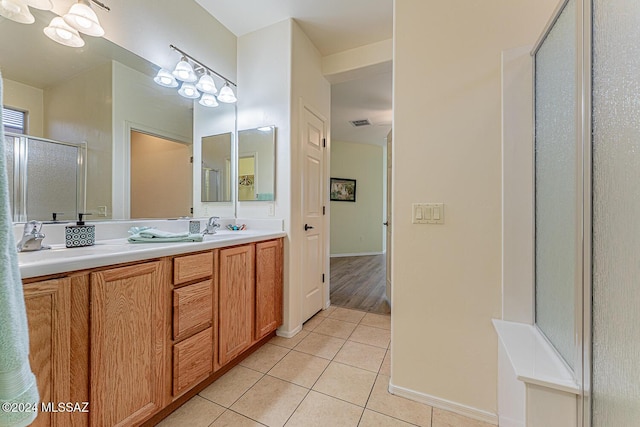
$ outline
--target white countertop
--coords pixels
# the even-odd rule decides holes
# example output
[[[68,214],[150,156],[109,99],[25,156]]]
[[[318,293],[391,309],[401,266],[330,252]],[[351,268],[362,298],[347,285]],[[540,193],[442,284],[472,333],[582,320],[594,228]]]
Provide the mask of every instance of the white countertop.
[[[286,236],[285,231],[252,229],[251,230],[235,231],[221,230],[213,235],[205,235],[203,242],[141,243],[130,244],[126,238],[99,240],[92,246],[76,248],[66,248],[64,244],[53,244],[51,249],[31,252],[19,252],[18,257],[20,270],[22,278],[28,278],[94,268],[99,267],[175,255],[267,240]]]

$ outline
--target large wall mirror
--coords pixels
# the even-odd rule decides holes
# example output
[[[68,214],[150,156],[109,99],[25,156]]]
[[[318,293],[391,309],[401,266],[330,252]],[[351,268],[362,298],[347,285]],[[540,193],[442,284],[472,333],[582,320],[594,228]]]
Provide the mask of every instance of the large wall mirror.
[[[47,205],[29,208],[24,218],[14,218],[15,221],[51,219],[49,212],[64,212],[62,220],[72,220],[78,210],[93,213],[91,220],[141,218],[159,218],[191,216],[193,204],[197,204],[199,180],[188,179],[194,176],[192,163],[194,132],[200,141],[199,122],[209,129],[216,129],[206,134],[235,134],[235,105],[223,104],[216,108],[196,107],[198,114],[194,120],[194,102],[178,95],[176,90],[159,86],[152,81],[159,67],[103,38],[84,37],[86,44],[81,48],[72,48],[60,45],[47,38],[42,31],[53,18],[54,13],[31,9],[37,21],[29,26],[0,18],[0,63],[4,86],[4,106],[26,113],[27,125],[24,132],[37,138],[75,144],[86,143],[85,163],[79,167],[86,168],[85,191],[74,206],[59,206],[55,197],[46,198]],[[45,156],[48,163],[28,172],[39,173],[50,170],[68,169],[57,164],[54,156]],[[232,192],[221,189],[216,196],[229,201]],[[41,197],[31,203],[44,203]],[[225,180],[224,171],[219,179]],[[180,179],[175,178],[179,170]]]
[[[257,128],[238,131],[238,174],[237,187],[238,201],[275,201],[275,151],[276,129],[273,125]]]

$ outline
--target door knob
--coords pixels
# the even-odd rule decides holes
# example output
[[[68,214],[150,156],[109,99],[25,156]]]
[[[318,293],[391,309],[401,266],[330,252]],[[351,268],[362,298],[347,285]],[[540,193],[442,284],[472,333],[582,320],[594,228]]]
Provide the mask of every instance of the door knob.
[[[389,224],[389,222],[387,221],[383,223],[384,226],[388,226]]]
[[[309,224],[305,224],[304,229],[306,231],[310,230],[308,229],[312,229],[315,227],[311,226],[307,225]]]

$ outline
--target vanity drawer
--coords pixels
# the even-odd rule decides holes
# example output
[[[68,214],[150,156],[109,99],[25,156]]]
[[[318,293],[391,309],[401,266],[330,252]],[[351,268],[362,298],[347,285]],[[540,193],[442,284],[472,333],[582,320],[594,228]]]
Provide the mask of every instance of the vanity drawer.
[[[213,275],[213,252],[207,252],[198,254],[184,256],[174,258],[173,273],[173,280],[175,285],[209,277]]]
[[[204,327],[211,326],[213,317],[213,288],[211,279],[206,281],[198,283],[173,290],[173,336],[174,340],[179,340]]]
[[[209,376],[213,369],[213,329],[211,327],[173,346],[173,395],[175,396],[195,385]]]

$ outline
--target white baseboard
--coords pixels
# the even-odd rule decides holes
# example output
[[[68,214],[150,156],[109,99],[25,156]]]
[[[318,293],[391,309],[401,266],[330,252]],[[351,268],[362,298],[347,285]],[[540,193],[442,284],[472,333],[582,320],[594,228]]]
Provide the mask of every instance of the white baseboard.
[[[499,417],[499,426],[502,427],[525,427],[525,424],[522,422],[510,419],[506,417]]]
[[[335,254],[331,254],[330,256],[331,258],[346,257],[367,256],[382,255],[386,253],[384,252],[364,252],[362,253],[355,253]]]
[[[389,392],[392,394],[403,397],[441,409],[445,410],[470,418],[488,423],[494,425],[498,426],[498,419],[497,415],[492,413],[436,397],[394,385],[389,382]]]
[[[292,338],[304,328],[301,324],[291,331],[288,331],[280,329],[280,328],[276,330],[276,335],[281,337],[288,338]]]

